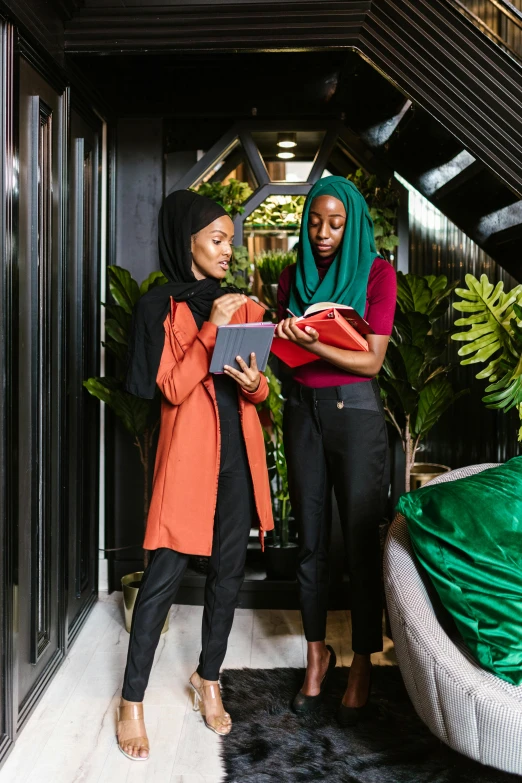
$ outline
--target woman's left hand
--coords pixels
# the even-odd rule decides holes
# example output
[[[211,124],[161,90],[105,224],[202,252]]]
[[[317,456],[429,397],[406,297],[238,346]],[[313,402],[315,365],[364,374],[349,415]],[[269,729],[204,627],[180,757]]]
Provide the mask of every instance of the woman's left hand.
[[[309,326],[305,327],[305,331],[296,325],[296,318],[294,317],[281,321],[276,328],[276,336],[293,342],[309,349],[319,340],[319,334],[316,330]]]
[[[250,368],[240,356],[236,357],[237,362],[241,368],[241,372],[227,365],[224,366],[224,372],[231,377],[246,391],[253,394],[259,387],[261,379],[261,374],[257,366],[255,353],[250,354]]]

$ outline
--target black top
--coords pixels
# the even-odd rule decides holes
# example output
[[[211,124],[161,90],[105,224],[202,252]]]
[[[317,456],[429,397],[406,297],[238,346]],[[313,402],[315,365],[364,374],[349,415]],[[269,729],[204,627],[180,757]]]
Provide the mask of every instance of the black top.
[[[236,381],[226,374],[213,374],[213,379],[218,407],[218,411],[221,418],[225,413],[227,418],[230,418],[231,412],[235,410],[238,415],[239,413],[238,386]],[[195,312],[192,313],[199,330],[201,328],[205,319]]]

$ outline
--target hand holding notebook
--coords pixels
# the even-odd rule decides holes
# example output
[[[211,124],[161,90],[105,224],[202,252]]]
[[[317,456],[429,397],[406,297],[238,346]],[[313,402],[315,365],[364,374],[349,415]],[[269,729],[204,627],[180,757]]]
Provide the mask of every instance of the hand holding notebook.
[[[364,351],[369,351],[368,343],[362,335],[372,333],[371,327],[353,308],[333,303],[326,302],[312,305],[295,321],[295,325],[304,331],[308,326],[316,330],[322,343],[347,350]],[[315,361],[320,358],[298,344],[275,336],[272,346],[272,352],[290,367],[297,367]]]

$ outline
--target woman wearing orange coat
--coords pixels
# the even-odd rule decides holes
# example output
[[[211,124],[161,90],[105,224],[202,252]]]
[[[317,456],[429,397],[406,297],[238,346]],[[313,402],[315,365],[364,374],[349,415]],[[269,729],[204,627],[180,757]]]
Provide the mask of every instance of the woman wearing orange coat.
[[[255,405],[265,399],[268,393],[266,378],[258,371],[254,354],[249,366],[240,360],[241,372],[229,367],[224,375],[210,376],[209,367],[219,325],[261,321],[264,309],[234,289],[222,289],[219,282],[225,277],[232,251],[233,224],[225,210],[209,199],[188,191],[179,191],[168,196],[159,215],[159,264],[169,283],[152,289],[140,299],[133,318],[127,391],[151,399],[157,385],[162,393],[161,422],[152,497],[143,547],[152,551],[135,604],[118,723],[118,746],[132,760],[145,760],[150,753],[143,717],[143,699],[161,630],[181,581],[190,555],[210,555],[202,628],[202,649],[197,669],[190,679],[195,707],[203,703],[206,726],[222,736],[230,732],[232,723],[222,704],[218,681],[244,572],[248,539],[252,525],[258,523],[261,538],[273,525],[263,436]]]

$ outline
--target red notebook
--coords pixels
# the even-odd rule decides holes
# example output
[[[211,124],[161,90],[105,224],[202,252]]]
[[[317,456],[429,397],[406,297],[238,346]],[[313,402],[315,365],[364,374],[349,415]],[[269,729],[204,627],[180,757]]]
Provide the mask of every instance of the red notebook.
[[[312,313],[308,314],[310,309],[306,311],[305,315],[298,319],[296,323],[303,331],[307,326],[311,326],[318,331],[320,341],[328,345],[349,350],[356,350],[369,351],[368,342],[357,329],[367,334],[373,332],[367,323],[351,308],[339,308],[330,306],[326,309],[319,310],[320,305],[314,305]],[[275,336],[272,345],[271,351],[286,364],[293,368],[315,361],[320,358],[299,345]],[[352,311],[346,316],[340,315],[343,310]],[[359,329],[354,328],[355,323]]]

